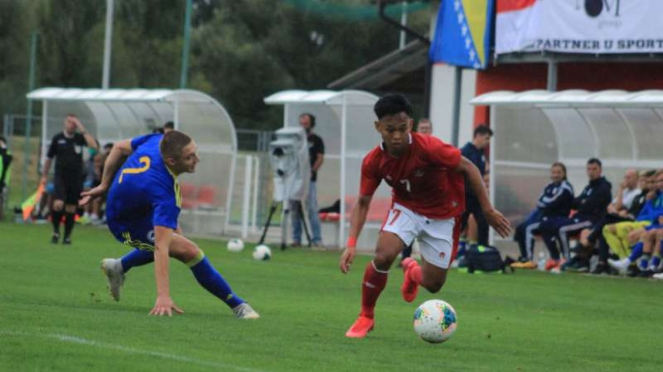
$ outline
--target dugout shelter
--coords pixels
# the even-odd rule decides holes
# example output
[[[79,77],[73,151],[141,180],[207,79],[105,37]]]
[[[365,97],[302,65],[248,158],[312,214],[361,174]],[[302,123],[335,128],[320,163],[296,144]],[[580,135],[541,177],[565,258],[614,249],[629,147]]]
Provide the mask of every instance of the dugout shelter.
[[[100,89],[54,88],[37,89],[27,94],[27,99],[42,102],[42,121],[41,162],[43,163],[51,138],[57,133],[62,131],[62,120],[69,114],[75,114],[102,146],[107,143],[151,133],[154,129],[162,127],[167,121],[172,121],[176,130],[186,132],[196,141],[201,160],[194,174],[182,174],[179,179],[183,202],[180,220],[183,229],[190,233],[210,236],[223,234],[228,224],[237,152],[237,141],[233,121],[223,106],[209,95],[194,90]]]
[[[593,92],[581,90],[569,90],[557,92],[533,90],[524,92],[498,91],[480,95],[472,100],[470,104],[490,106],[490,125],[494,133],[490,148],[490,193],[492,202],[515,226],[523,220],[534,207],[541,191],[549,181],[549,169],[553,162],[560,161],[566,165],[568,178],[577,196],[588,183],[585,168],[587,160],[593,157],[599,158],[603,164],[603,174],[612,184],[613,197],[627,168],[645,169],[660,168],[662,156],[660,140],[663,136],[663,90],[653,90],[633,92],[614,90]]]

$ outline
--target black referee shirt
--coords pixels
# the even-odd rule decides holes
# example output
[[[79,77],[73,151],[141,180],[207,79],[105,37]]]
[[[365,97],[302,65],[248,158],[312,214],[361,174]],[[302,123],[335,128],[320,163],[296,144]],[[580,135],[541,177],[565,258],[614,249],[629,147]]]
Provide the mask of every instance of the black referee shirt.
[[[66,137],[63,131],[53,137],[47,154],[48,158],[52,159],[56,156],[56,161],[55,170],[56,174],[70,173],[75,172],[83,173],[83,149],[87,144],[83,135],[79,133],[74,133],[73,137]]]
[[[315,134],[311,133],[308,137],[308,141],[310,162],[311,168],[315,164],[318,154],[323,154],[323,156],[325,152],[324,143],[322,138]],[[317,172],[312,170],[311,179],[313,182],[317,181]]]

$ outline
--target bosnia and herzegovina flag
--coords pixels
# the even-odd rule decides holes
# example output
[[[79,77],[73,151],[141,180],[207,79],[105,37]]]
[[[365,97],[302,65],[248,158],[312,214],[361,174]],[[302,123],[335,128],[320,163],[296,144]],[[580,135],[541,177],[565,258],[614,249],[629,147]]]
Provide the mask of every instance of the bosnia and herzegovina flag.
[[[438,14],[435,32],[429,56],[431,62],[442,62],[453,65],[479,69],[485,69],[489,62],[489,56],[492,37],[494,4],[496,0],[442,0]]]

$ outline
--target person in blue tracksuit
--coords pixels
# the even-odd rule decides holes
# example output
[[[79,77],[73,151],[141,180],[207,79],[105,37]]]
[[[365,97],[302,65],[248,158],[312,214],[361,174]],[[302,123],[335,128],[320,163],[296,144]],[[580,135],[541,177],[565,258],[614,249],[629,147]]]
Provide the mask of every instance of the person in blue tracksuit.
[[[602,164],[599,159],[592,158],[587,161],[586,167],[587,175],[589,179],[589,184],[585,187],[580,195],[573,200],[571,206],[576,212],[572,217],[555,219],[542,222],[539,227],[541,234],[552,259],[551,265],[546,265],[548,269],[561,265],[560,258],[560,248],[562,253],[568,260],[570,256],[569,241],[569,235],[590,227],[595,223],[601,220],[607,212],[607,207],[610,203],[612,199],[611,190],[611,183],[602,176]]]
[[[534,245],[534,234],[539,232],[538,228],[542,221],[568,217],[574,197],[574,191],[572,185],[567,181],[566,168],[563,163],[557,162],[551,166],[551,173],[550,177],[552,182],[545,187],[537,202],[536,208],[534,209],[525,221],[518,225],[515,233],[514,240],[518,243],[520,251],[520,257],[517,262],[511,265],[513,268],[535,268],[533,251]]]

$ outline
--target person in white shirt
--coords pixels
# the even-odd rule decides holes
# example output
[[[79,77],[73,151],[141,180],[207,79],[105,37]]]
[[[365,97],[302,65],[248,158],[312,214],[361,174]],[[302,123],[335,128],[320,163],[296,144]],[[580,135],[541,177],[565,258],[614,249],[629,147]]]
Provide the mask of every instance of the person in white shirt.
[[[579,245],[576,249],[576,256],[575,261],[583,263],[576,265],[568,265],[565,271],[576,271],[585,272],[589,270],[589,258],[592,254],[594,246],[598,243],[599,247],[599,264],[592,273],[597,274],[609,273],[607,262],[608,246],[604,239],[602,232],[604,225],[633,220],[630,211],[634,201],[643,192],[639,187],[639,173],[634,169],[631,168],[626,170],[622,181],[619,186],[616,196],[608,206],[606,215],[600,222],[596,224],[590,229],[581,230]]]
[[[637,171],[631,168],[632,169],[627,169],[624,175],[622,184],[620,183],[616,196],[608,207],[608,214],[615,214],[626,217],[635,197],[639,195],[642,191],[638,187],[639,175]]]

